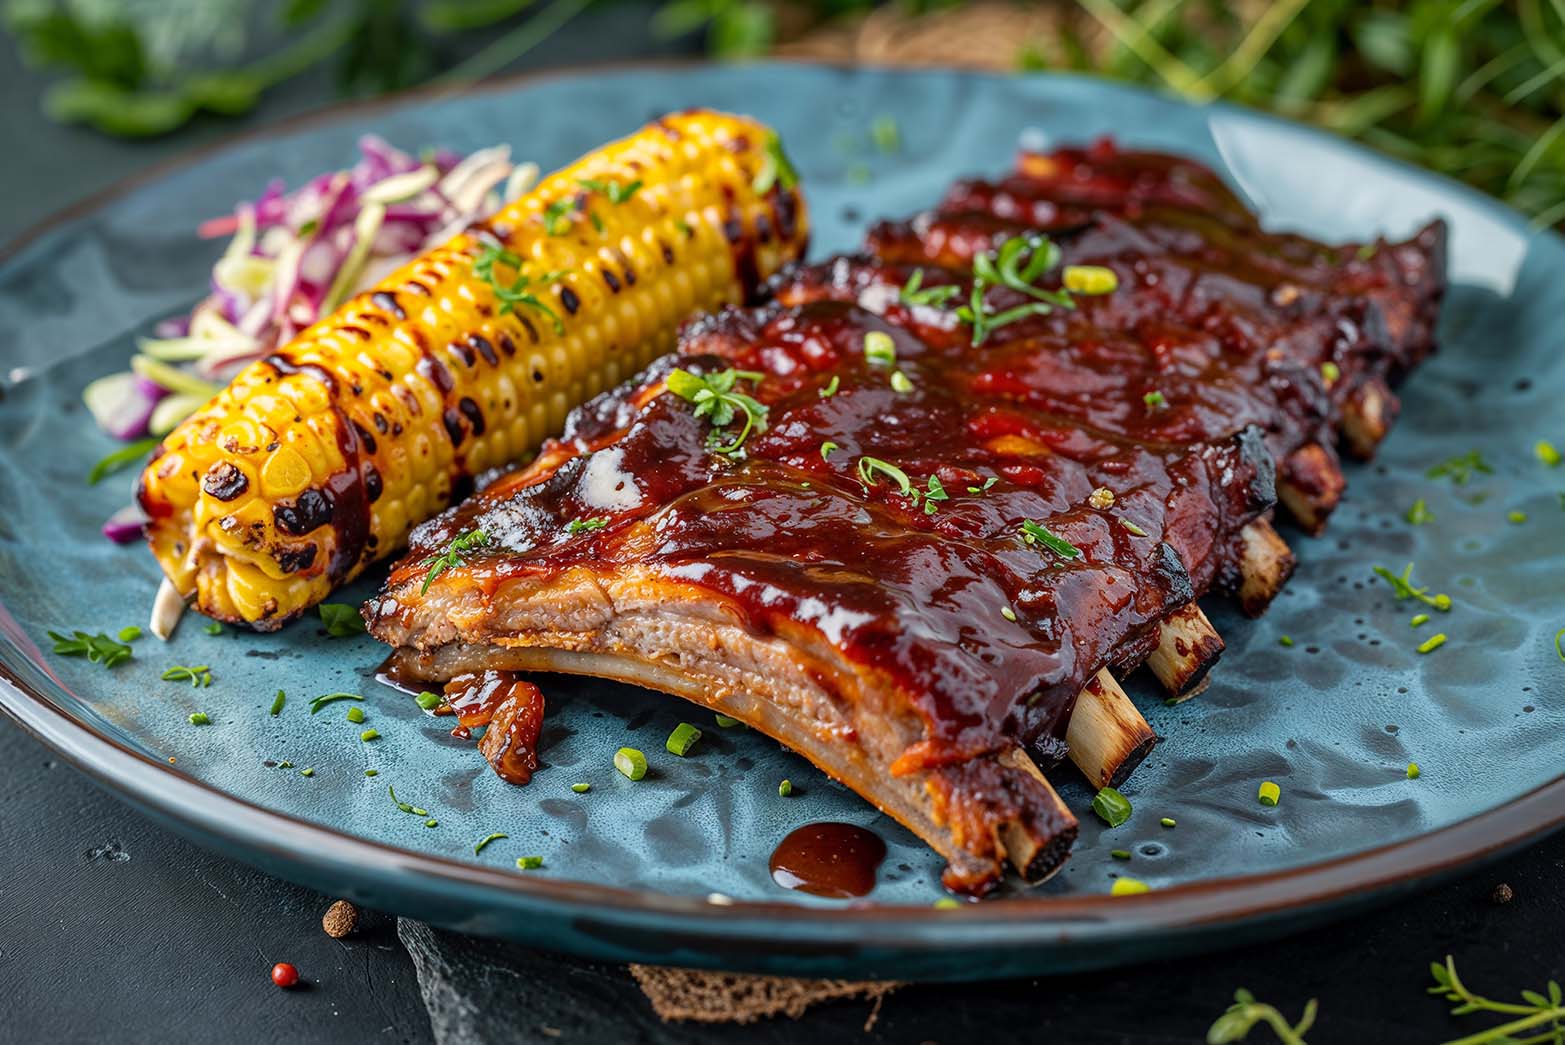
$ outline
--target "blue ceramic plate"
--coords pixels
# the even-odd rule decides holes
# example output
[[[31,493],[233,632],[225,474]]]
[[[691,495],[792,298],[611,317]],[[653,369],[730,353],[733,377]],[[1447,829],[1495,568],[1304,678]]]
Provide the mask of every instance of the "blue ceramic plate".
[[[1542,437],[1565,447],[1564,242],[1478,194],[1303,128],[1228,107],[1198,107],[1085,79],[878,72],[763,65],[617,71],[534,79],[464,96],[355,110],[223,149],[61,223],[12,252],[0,275],[0,665],[0,703],[27,727],[137,805],[218,849],[332,893],[448,925],[600,957],[836,975],[994,976],[1126,961],[1270,933],[1412,887],[1565,821],[1565,675],[1554,634],[1565,625],[1565,470],[1542,465],[1531,448]],[[1273,225],[1332,239],[1406,234],[1437,214],[1452,222],[1452,292],[1444,318],[1444,350],[1407,385],[1403,419],[1373,466],[1350,469],[1350,493],[1323,540],[1289,534],[1302,560],[1295,580],[1263,621],[1243,621],[1222,605],[1209,607],[1229,650],[1202,698],[1166,708],[1139,679],[1130,685],[1164,742],[1125,789],[1137,813],[1114,831],[1089,814],[1087,789],[1061,772],[1061,792],[1084,820],[1072,860],[1047,886],[958,911],[935,910],[941,861],[906,832],[760,734],[714,728],[710,715],[654,693],[588,680],[550,679],[543,770],[525,790],[501,783],[472,748],[370,677],[382,651],[371,639],[329,639],[307,622],[271,636],[208,634],[190,617],[169,645],[140,639],[134,660],[113,670],[47,653],[46,629],[110,630],[144,621],[159,574],[143,549],[112,547],[97,534],[100,521],[128,499],[128,478],[85,486],[87,467],[112,447],[78,403],[86,381],[125,366],[135,336],[200,297],[219,244],[196,240],[192,227],[282,175],[292,184],[348,161],[359,133],[372,130],[407,148],[436,143],[465,150],[503,140],[548,169],[669,110],[694,104],[750,112],[779,126],[805,178],[821,254],[854,247],[870,217],[905,214],[934,201],[957,175],[1005,170],[1021,135],[1075,142],[1102,134],[1195,156],[1223,171]],[[768,879],[767,855],[790,828],[825,818],[864,823],[886,838],[890,852],[876,891],[853,906],[782,891]],[[1408,563],[1456,606],[1419,631],[1370,568]],[[358,692],[381,740],[365,744],[339,704],[311,717],[307,699],[331,691]],[[1431,464],[1477,449],[1491,468],[1462,487],[1425,477]],[[633,784],[612,770],[611,753],[626,743],[651,753],[652,772]],[[683,717],[707,730],[692,758],[663,755],[663,739]],[[196,690],[158,678],[169,663],[211,665],[212,687]],[[901,152],[888,156],[869,145],[870,123],[888,114],[901,127]],[[1129,872],[1155,887],[1144,897],[1109,897],[1112,874]],[[1413,499],[1425,498],[1435,521],[1415,528],[1403,516]],[[1281,806],[1259,806],[1256,786],[1267,778],[1282,785]],[[1450,640],[1429,656],[1413,648],[1438,627]],[[439,821],[398,812],[386,786]],[[542,855],[541,870],[516,871],[518,855]],[[379,581],[373,576],[343,595],[357,602]],[[509,835],[475,854],[475,841],[496,831]],[[279,688],[289,695],[281,715],[267,714]]]

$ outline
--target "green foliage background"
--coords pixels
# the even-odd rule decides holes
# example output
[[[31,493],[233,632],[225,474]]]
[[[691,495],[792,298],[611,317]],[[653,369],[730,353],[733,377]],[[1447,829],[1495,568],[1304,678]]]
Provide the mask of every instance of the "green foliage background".
[[[1350,3],[1345,0],[1251,0],[1236,4],[1197,0],[1058,0],[1059,29],[1051,38],[1019,42],[1015,55],[996,60],[1021,72],[1062,67],[1159,87],[1199,100],[1226,98],[1312,122],[1482,188],[1548,224],[1565,223],[1565,0],[1416,0],[1410,3]],[[226,116],[247,112],[268,88],[327,62],[345,94],[374,94],[435,80],[458,83],[482,79],[534,48],[589,6],[607,6],[615,0],[288,0],[275,4],[238,0],[0,0],[5,25],[30,63],[57,76],[44,101],[52,117],[127,138],[167,134],[202,113]],[[666,37],[698,37],[717,58],[763,55],[776,41],[781,11],[769,0],[665,0],[654,14],[653,29]],[[789,25],[819,25],[867,11],[874,0],[797,0],[786,9]],[[469,57],[443,68],[439,53],[477,34],[481,43]],[[240,62],[248,33],[276,41],[263,58]],[[907,0],[906,10],[961,9],[963,0]]]

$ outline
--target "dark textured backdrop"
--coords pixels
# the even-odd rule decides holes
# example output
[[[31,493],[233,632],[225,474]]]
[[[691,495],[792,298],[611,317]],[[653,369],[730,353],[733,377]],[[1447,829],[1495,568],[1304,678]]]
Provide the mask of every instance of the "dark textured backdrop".
[[[775,1021],[747,1030],[661,1026],[624,970],[572,962],[509,945],[405,930],[420,956],[418,972],[390,918],[369,917],[360,933],[342,942],[324,936],[318,921],[329,900],[193,847],[92,786],[6,720],[0,720],[0,1041],[141,1041],[420,1042],[573,1040],[587,1042],[733,1041],[823,1043],[867,1039],[891,1042],[1044,1041],[1146,1045],[1197,1041],[1239,985],[1295,1015],[1308,997],[1318,996],[1323,1010],[1313,1042],[1434,1043],[1478,1029],[1478,1017],[1456,1022],[1425,991],[1428,961],[1452,952],[1473,989],[1503,998],[1565,974],[1565,835],[1396,906],[1283,941],[1179,963],[1057,979],[906,989],[888,998],[867,1037],[865,1003],[832,1003],[795,1022]],[[179,136],[151,143],[126,143],[51,125],[37,112],[42,83],[20,67],[10,40],[0,39],[0,138],[10,151],[0,169],[0,244],[42,217],[147,166],[242,129],[310,110],[330,100],[325,77],[305,78],[271,94],[258,112],[236,124],[202,120]],[[646,38],[644,4],[603,11],[567,29],[528,64],[534,66],[659,52]],[[268,968],[281,959],[298,964],[309,986],[285,994],[269,984]],[[1502,907],[1491,898],[1500,881],[1512,886],[1516,898]]]

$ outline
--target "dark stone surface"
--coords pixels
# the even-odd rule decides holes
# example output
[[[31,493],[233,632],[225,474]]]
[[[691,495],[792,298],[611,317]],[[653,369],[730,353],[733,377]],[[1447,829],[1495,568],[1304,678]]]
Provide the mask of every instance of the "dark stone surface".
[[[147,1041],[414,1042],[609,1041],[892,1042],[1043,1041],[1137,1045],[1198,1041],[1239,985],[1295,1016],[1307,997],[1319,996],[1323,1012],[1312,1042],[1429,1043],[1476,1030],[1482,1018],[1453,1021],[1425,991],[1428,961],[1452,952],[1472,988],[1502,998],[1565,973],[1565,835],[1396,906],[1279,942],[1167,965],[1044,980],[907,988],[888,998],[871,1033],[863,1032],[868,1003],[828,1003],[797,1022],[774,1021],[751,1027],[662,1027],[625,971],[407,925],[401,942],[391,918],[367,916],[359,934],[340,942],[323,935],[319,919],[330,900],[195,848],[97,789],[6,720],[0,722],[0,1041]],[[0,140],[27,147],[0,172],[0,241],[112,181],[208,141],[317,106],[325,95],[324,77],[289,85],[240,123],[203,121],[184,134],[152,143],[121,143],[47,123],[37,111],[40,82],[22,72],[9,40],[0,40]],[[546,48],[549,64],[649,51],[641,10],[616,7],[570,29]],[[279,959],[299,966],[307,986],[283,993],[270,983],[267,970]],[[1513,902],[1498,907],[1490,896],[1502,880],[1515,889]]]

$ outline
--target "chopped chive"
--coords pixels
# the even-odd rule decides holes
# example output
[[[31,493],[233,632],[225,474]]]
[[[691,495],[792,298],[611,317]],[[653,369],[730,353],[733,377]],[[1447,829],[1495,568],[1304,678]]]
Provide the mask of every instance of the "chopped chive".
[[[1431,619],[1428,613],[1420,613],[1411,618],[1409,627],[1416,628],[1428,622]]]
[[[1144,404],[1149,411],[1160,409],[1167,406],[1167,400],[1164,394],[1160,390],[1155,390],[1144,394],[1143,398]]]
[[[279,689],[270,707],[270,715],[274,717],[278,716],[284,708],[286,701],[286,695],[284,690]]]
[[[1565,661],[1565,628],[1563,628],[1554,636],[1554,642],[1558,656],[1561,661]]]
[[[823,399],[832,397],[837,393],[840,383],[840,377],[837,375],[833,375],[829,383],[822,389],[818,390],[818,396]]]
[[[607,526],[610,520],[606,515],[584,519],[571,519],[566,527],[567,533],[571,535],[575,535],[585,532],[591,532],[603,529]]]
[[[1486,462],[1479,451],[1473,449],[1466,454],[1455,456],[1429,468],[1426,472],[1426,477],[1430,479],[1448,478],[1457,486],[1466,485],[1475,474],[1493,474],[1492,469]]]
[[[372,768],[364,770],[364,776],[372,778],[378,775],[378,770]]]
[[[1172,817],[1162,817],[1159,822],[1162,827],[1167,828],[1175,828],[1178,822]]]
[[[702,730],[688,723],[681,722],[673,731],[665,742],[665,748],[671,753],[684,758],[702,737]]]
[[[716,725],[720,728],[726,729],[742,724],[739,719],[718,713],[715,716]]]
[[[429,815],[427,810],[415,806],[402,800],[395,794],[394,785],[388,785],[388,794],[395,805],[402,812],[418,816],[425,817]]]
[[[347,693],[334,693],[318,696],[310,701],[310,714],[313,715],[317,713],[323,708],[332,703],[343,700],[363,701],[365,699],[362,695]]]
[[[647,762],[643,753],[636,749],[628,747],[622,747],[614,755],[613,762],[617,770],[630,780],[635,781],[641,780],[647,772]]]
[[[1428,508],[1425,500],[1421,498],[1414,501],[1406,514],[1406,519],[1410,525],[1423,525],[1433,521],[1434,515]]]
[[[1001,615],[1007,620],[1013,622],[1017,621],[1017,615],[1013,609],[1008,606],[1003,606],[1000,611]]]
[[[167,669],[162,673],[161,678],[166,681],[185,681],[190,683],[193,688],[209,687],[212,682],[210,668],[205,665],[188,666],[176,665]]]
[[[893,372],[889,379],[890,385],[894,391],[900,394],[905,394],[910,393],[913,389],[913,383],[902,371],[898,370]]]
[[[1517,510],[1512,510],[1507,515],[1507,520],[1513,524],[1521,524],[1526,522],[1528,517],[1524,512]]]
[[[1054,534],[1041,524],[1031,520],[1024,520],[1020,526],[1020,533],[1026,544],[1042,544],[1060,557],[1067,559],[1075,559],[1082,554],[1080,549]]]
[[[346,721],[357,724],[364,722],[366,717],[364,712],[359,706],[351,706],[346,713]]]
[[[427,828],[434,828],[438,826],[438,820],[434,818],[425,819],[424,826]]]
[[[793,786],[790,779],[783,779],[778,786],[778,795],[785,798],[791,796],[793,792]]]
[[[206,713],[200,712],[196,712],[189,715],[188,720],[191,725],[198,726],[210,725],[210,718]]]
[[[363,731],[360,735],[361,742],[369,742],[378,739],[380,735],[377,729],[371,728]]]
[[[1341,371],[1339,366],[1335,362],[1329,361],[1321,363],[1320,370],[1323,381],[1328,388],[1334,385],[1341,378]]]
[[[585,782],[579,782],[571,785],[571,790],[579,795],[590,791],[591,785]]]
[[[120,642],[130,642],[140,638],[143,633],[141,627],[132,625],[121,629],[117,636]]]
[[[1287,648],[1291,648],[1295,645],[1295,641],[1288,635],[1281,635],[1278,641],[1280,645]]]
[[[838,449],[838,444],[832,441],[823,441],[820,446],[820,455],[823,461],[827,460],[830,453]]]
[[[1546,440],[1540,440],[1535,444],[1534,451],[1537,457],[1542,463],[1551,468],[1560,466],[1563,459],[1561,453],[1552,443]]]
[[[889,115],[882,115],[875,118],[871,125],[870,131],[871,139],[879,150],[884,153],[894,153],[900,150],[901,142],[901,137],[898,123],[895,118]]]
[[[1127,861],[1131,859],[1131,854],[1128,850],[1116,849],[1110,852],[1111,857],[1117,860]]]
[[[1442,633],[1437,633],[1416,647],[1417,652],[1421,654],[1427,654],[1444,645],[1447,640],[1446,634]]]
[[[1258,792],[1258,799],[1261,804],[1270,807],[1278,806],[1280,799],[1280,787],[1273,781],[1264,781],[1260,786]]]
[[[300,771],[300,775],[304,777],[313,777],[315,773],[314,768],[305,768]]]
[[[429,691],[423,691],[415,698],[417,704],[424,710],[431,711],[438,707],[442,702],[442,698],[438,695]]]
[[[951,897],[942,897],[933,902],[934,909],[960,909],[962,906],[961,902]]]
[[[866,361],[872,364],[894,365],[897,358],[895,344],[890,335],[882,331],[870,331],[864,335],[863,350]]]
[[[1136,895],[1150,892],[1150,887],[1144,882],[1128,876],[1122,876],[1115,879],[1111,887],[1111,895],[1117,896]]]
[[[501,833],[491,833],[478,841],[474,847],[474,851],[475,855],[480,854],[484,848],[494,841],[508,838],[508,835]]]
[[[294,768],[294,763],[285,760],[278,764],[279,768]]]
[[[1416,762],[1409,762],[1406,768],[1406,777],[1409,779],[1418,779],[1421,774],[1421,770],[1419,766]]]
[[[518,857],[516,861],[517,868],[521,870],[532,870],[541,868],[544,862],[543,857],[534,855],[535,856],[528,856]]]
[[[210,621],[203,629],[206,634],[214,636],[220,635],[224,633],[224,629],[222,624],[216,621]]]
[[[1391,586],[1395,598],[1399,601],[1409,598],[1414,598],[1442,612],[1447,612],[1451,609],[1452,601],[1448,595],[1442,593],[1431,596],[1427,594],[1428,586],[1415,586],[1412,582],[1413,563],[1408,563],[1400,575],[1392,574],[1386,567],[1376,565],[1372,568],[1374,573],[1383,579]]]
[[[1128,532],[1137,537],[1148,537],[1147,531],[1130,521],[1122,518],[1120,521],[1121,526]]]
[[[1117,790],[1111,787],[1106,787],[1097,792],[1091,803],[1093,811],[1110,827],[1118,827],[1127,821],[1132,813],[1131,803]]]

